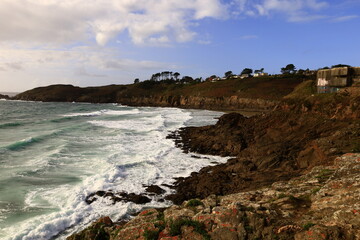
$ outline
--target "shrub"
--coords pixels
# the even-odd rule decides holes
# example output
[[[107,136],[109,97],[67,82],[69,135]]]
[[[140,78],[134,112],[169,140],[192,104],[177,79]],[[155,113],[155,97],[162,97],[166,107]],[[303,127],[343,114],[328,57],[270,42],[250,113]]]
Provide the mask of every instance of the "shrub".
[[[313,226],[316,225],[314,223],[310,222],[307,223],[303,225],[303,229],[307,231],[308,230]]]
[[[194,228],[194,231],[202,235],[206,240],[208,239],[210,240],[210,237],[206,231],[204,226],[202,223],[188,219],[178,219],[178,220],[171,222],[170,223],[170,235],[172,236],[176,236],[181,234],[181,227],[184,226],[190,226]]]
[[[191,201],[190,199],[186,205],[188,207],[195,207],[200,205],[204,205],[203,204],[200,200],[196,199],[191,199]]]

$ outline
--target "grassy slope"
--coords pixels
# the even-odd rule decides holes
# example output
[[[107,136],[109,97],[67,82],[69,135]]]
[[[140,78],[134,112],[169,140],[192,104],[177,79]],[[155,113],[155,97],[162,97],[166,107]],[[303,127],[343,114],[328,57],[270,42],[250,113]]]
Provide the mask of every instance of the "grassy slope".
[[[17,95],[16,99],[28,100],[51,101],[105,102],[116,102],[118,98],[139,97],[162,96],[188,96],[211,97],[221,97],[238,96],[244,98],[260,98],[270,100],[279,100],[293,91],[296,86],[303,82],[306,78],[302,76],[293,75],[289,76],[276,76],[241,79],[232,79],[216,82],[208,82],[189,84],[179,84],[160,82],[151,82],[147,81],[136,84],[124,85],[112,85],[108,86],[80,88],[69,85],[54,85],[46,87],[36,88]]]

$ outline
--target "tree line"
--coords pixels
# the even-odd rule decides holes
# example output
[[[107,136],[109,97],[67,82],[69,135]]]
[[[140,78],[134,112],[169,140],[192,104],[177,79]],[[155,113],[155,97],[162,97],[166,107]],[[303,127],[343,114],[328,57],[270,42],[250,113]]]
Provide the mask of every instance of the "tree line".
[[[203,78],[202,77],[194,78],[190,76],[184,76],[180,78],[181,73],[177,72],[167,71],[163,71],[161,72],[155,73],[151,75],[150,79],[143,81],[144,82],[150,81],[151,82],[175,83],[181,84],[198,83],[204,81]],[[311,74],[315,72],[308,69],[301,69],[297,70],[294,64],[288,64],[280,69],[282,75],[293,74],[298,74],[300,75]],[[256,74],[260,74],[264,73],[264,68],[254,70],[251,68],[244,68],[239,74],[245,76],[250,76],[254,73]],[[228,79],[236,75],[231,71],[226,71],[223,78]],[[350,65],[342,64],[332,65],[331,68],[342,67],[350,67]],[[208,80],[214,79],[219,77],[215,75],[211,75],[211,76],[206,78],[205,81]],[[134,81],[135,84],[141,82],[137,77]],[[330,69],[329,67],[325,67],[318,69]]]

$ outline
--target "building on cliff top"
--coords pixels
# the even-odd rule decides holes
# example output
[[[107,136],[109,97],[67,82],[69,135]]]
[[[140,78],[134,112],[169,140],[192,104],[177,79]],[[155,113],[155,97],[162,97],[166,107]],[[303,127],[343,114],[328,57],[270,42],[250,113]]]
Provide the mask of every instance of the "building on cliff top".
[[[260,77],[265,76],[269,76],[269,74],[268,73],[260,72],[258,73],[254,73],[254,77]]]
[[[360,86],[360,67],[340,67],[336,68],[319,70],[317,73],[317,89],[318,93],[331,93],[336,92],[340,89],[344,87],[353,86]]]

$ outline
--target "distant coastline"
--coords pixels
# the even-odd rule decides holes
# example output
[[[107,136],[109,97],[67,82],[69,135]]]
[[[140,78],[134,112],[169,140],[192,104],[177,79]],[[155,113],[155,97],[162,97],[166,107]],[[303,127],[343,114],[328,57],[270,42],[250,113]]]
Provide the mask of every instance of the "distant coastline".
[[[18,92],[0,92],[0,94],[4,95],[8,95],[9,97],[13,97],[17,95],[18,94],[20,93]]]

